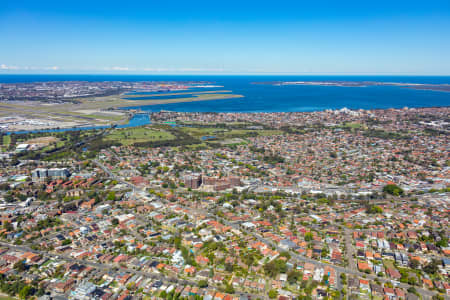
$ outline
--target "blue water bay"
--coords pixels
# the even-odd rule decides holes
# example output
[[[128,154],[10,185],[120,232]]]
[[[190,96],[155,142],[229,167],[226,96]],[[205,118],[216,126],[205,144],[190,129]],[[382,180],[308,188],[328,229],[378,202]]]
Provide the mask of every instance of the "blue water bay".
[[[229,90],[244,97],[240,98],[140,106],[136,107],[144,111],[153,111],[168,110],[190,112],[280,112],[313,111],[329,109],[339,109],[345,107],[352,109],[378,109],[412,107],[423,107],[446,106],[450,105],[450,93],[437,91],[408,89],[403,87],[387,86],[351,87],[297,85],[281,86],[262,84],[253,84],[257,82],[287,81],[366,81],[412,83],[439,84],[450,84],[450,76],[303,76],[299,75],[285,76],[268,75],[264,76],[224,76],[202,75],[194,76],[180,75],[26,75],[0,75],[0,82],[60,81],[65,80],[105,81],[109,80],[124,81],[205,81],[224,87],[216,90]],[[150,99],[170,99],[183,98],[190,95],[176,95],[174,96],[160,96],[150,97]]]

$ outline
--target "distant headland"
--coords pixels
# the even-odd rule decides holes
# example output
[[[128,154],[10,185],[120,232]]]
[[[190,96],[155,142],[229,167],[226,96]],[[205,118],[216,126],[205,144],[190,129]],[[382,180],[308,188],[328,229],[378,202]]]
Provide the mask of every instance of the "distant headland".
[[[357,87],[380,86],[392,86],[412,89],[421,90],[428,90],[446,92],[450,92],[450,84],[436,84],[414,83],[388,82],[366,81],[274,81],[272,82],[253,82],[253,84],[262,84],[278,86],[297,85],[322,86],[347,87]]]

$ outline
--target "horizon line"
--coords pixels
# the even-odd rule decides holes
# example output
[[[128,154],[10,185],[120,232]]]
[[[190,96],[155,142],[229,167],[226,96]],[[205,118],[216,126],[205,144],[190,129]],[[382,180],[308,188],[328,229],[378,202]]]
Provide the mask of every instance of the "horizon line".
[[[450,77],[450,74],[405,73],[306,73],[284,72],[273,72],[243,73],[133,73],[125,72],[103,73],[105,72],[97,73],[94,72],[90,73],[77,72],[73,73],[55,73],[51,72],[37,73],[14,73],[6,72],[4,73],[0,72],[0,76],[9,75],[43,75],[47,76],[74,75],[79,75],[96,76],[100,75],[105,76],[146,76],[144,75],[153,76],[407,76],[446,77]]]

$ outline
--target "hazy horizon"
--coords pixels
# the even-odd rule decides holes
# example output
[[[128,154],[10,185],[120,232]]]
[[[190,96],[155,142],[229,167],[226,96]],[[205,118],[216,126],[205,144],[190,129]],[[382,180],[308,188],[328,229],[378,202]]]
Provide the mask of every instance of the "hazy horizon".
[[[417,73],[419,74],[393,73],[181,73],[183,72],[175,73],[149,73],[117,72],[62,72],[58,71],[50,72],[41,72],[37,73],[31,72],[12,72],[0,72],[0,76],[9,76],[7,75],[16,76],[24,75],[35,76],[78,76],[76,75],[85,76],[164,76],[219,76],[262,76],[260,77],[269,76],[309,76],[313,77],[316,76],[345,77],[353,76],[354,77],[450,77],[450,74],[425,74]]]

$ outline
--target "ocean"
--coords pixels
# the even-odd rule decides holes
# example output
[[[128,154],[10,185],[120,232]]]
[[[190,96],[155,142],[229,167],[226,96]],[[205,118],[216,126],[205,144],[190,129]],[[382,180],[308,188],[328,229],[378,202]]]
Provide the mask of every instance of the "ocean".
[[[251,84],[255,82],[290,81],[367,81],[413,83],[438,84],[450,84],[450,76],[307,76],[297,75],[287,76],[263,75],[257,76],[231,75],[227,76],[209,75],[0,75],[0,82],[60,81],[65,80],[99,81],[207,81],[224,87],[219,89],[231,90],[233,94],[239,94],[245,96],[241,98],[192,102],[145,106],[137,106],[144,111],[153,111],[168,110],[184,112],[296,112],[315,111],[329,109],[338,109],[346,107],[352,109],[378,109],[412,107],[433,107],[450,105],[450,92],[423,90],[418,90],[392,86],[346,87],[326,86],[282,86]]]

